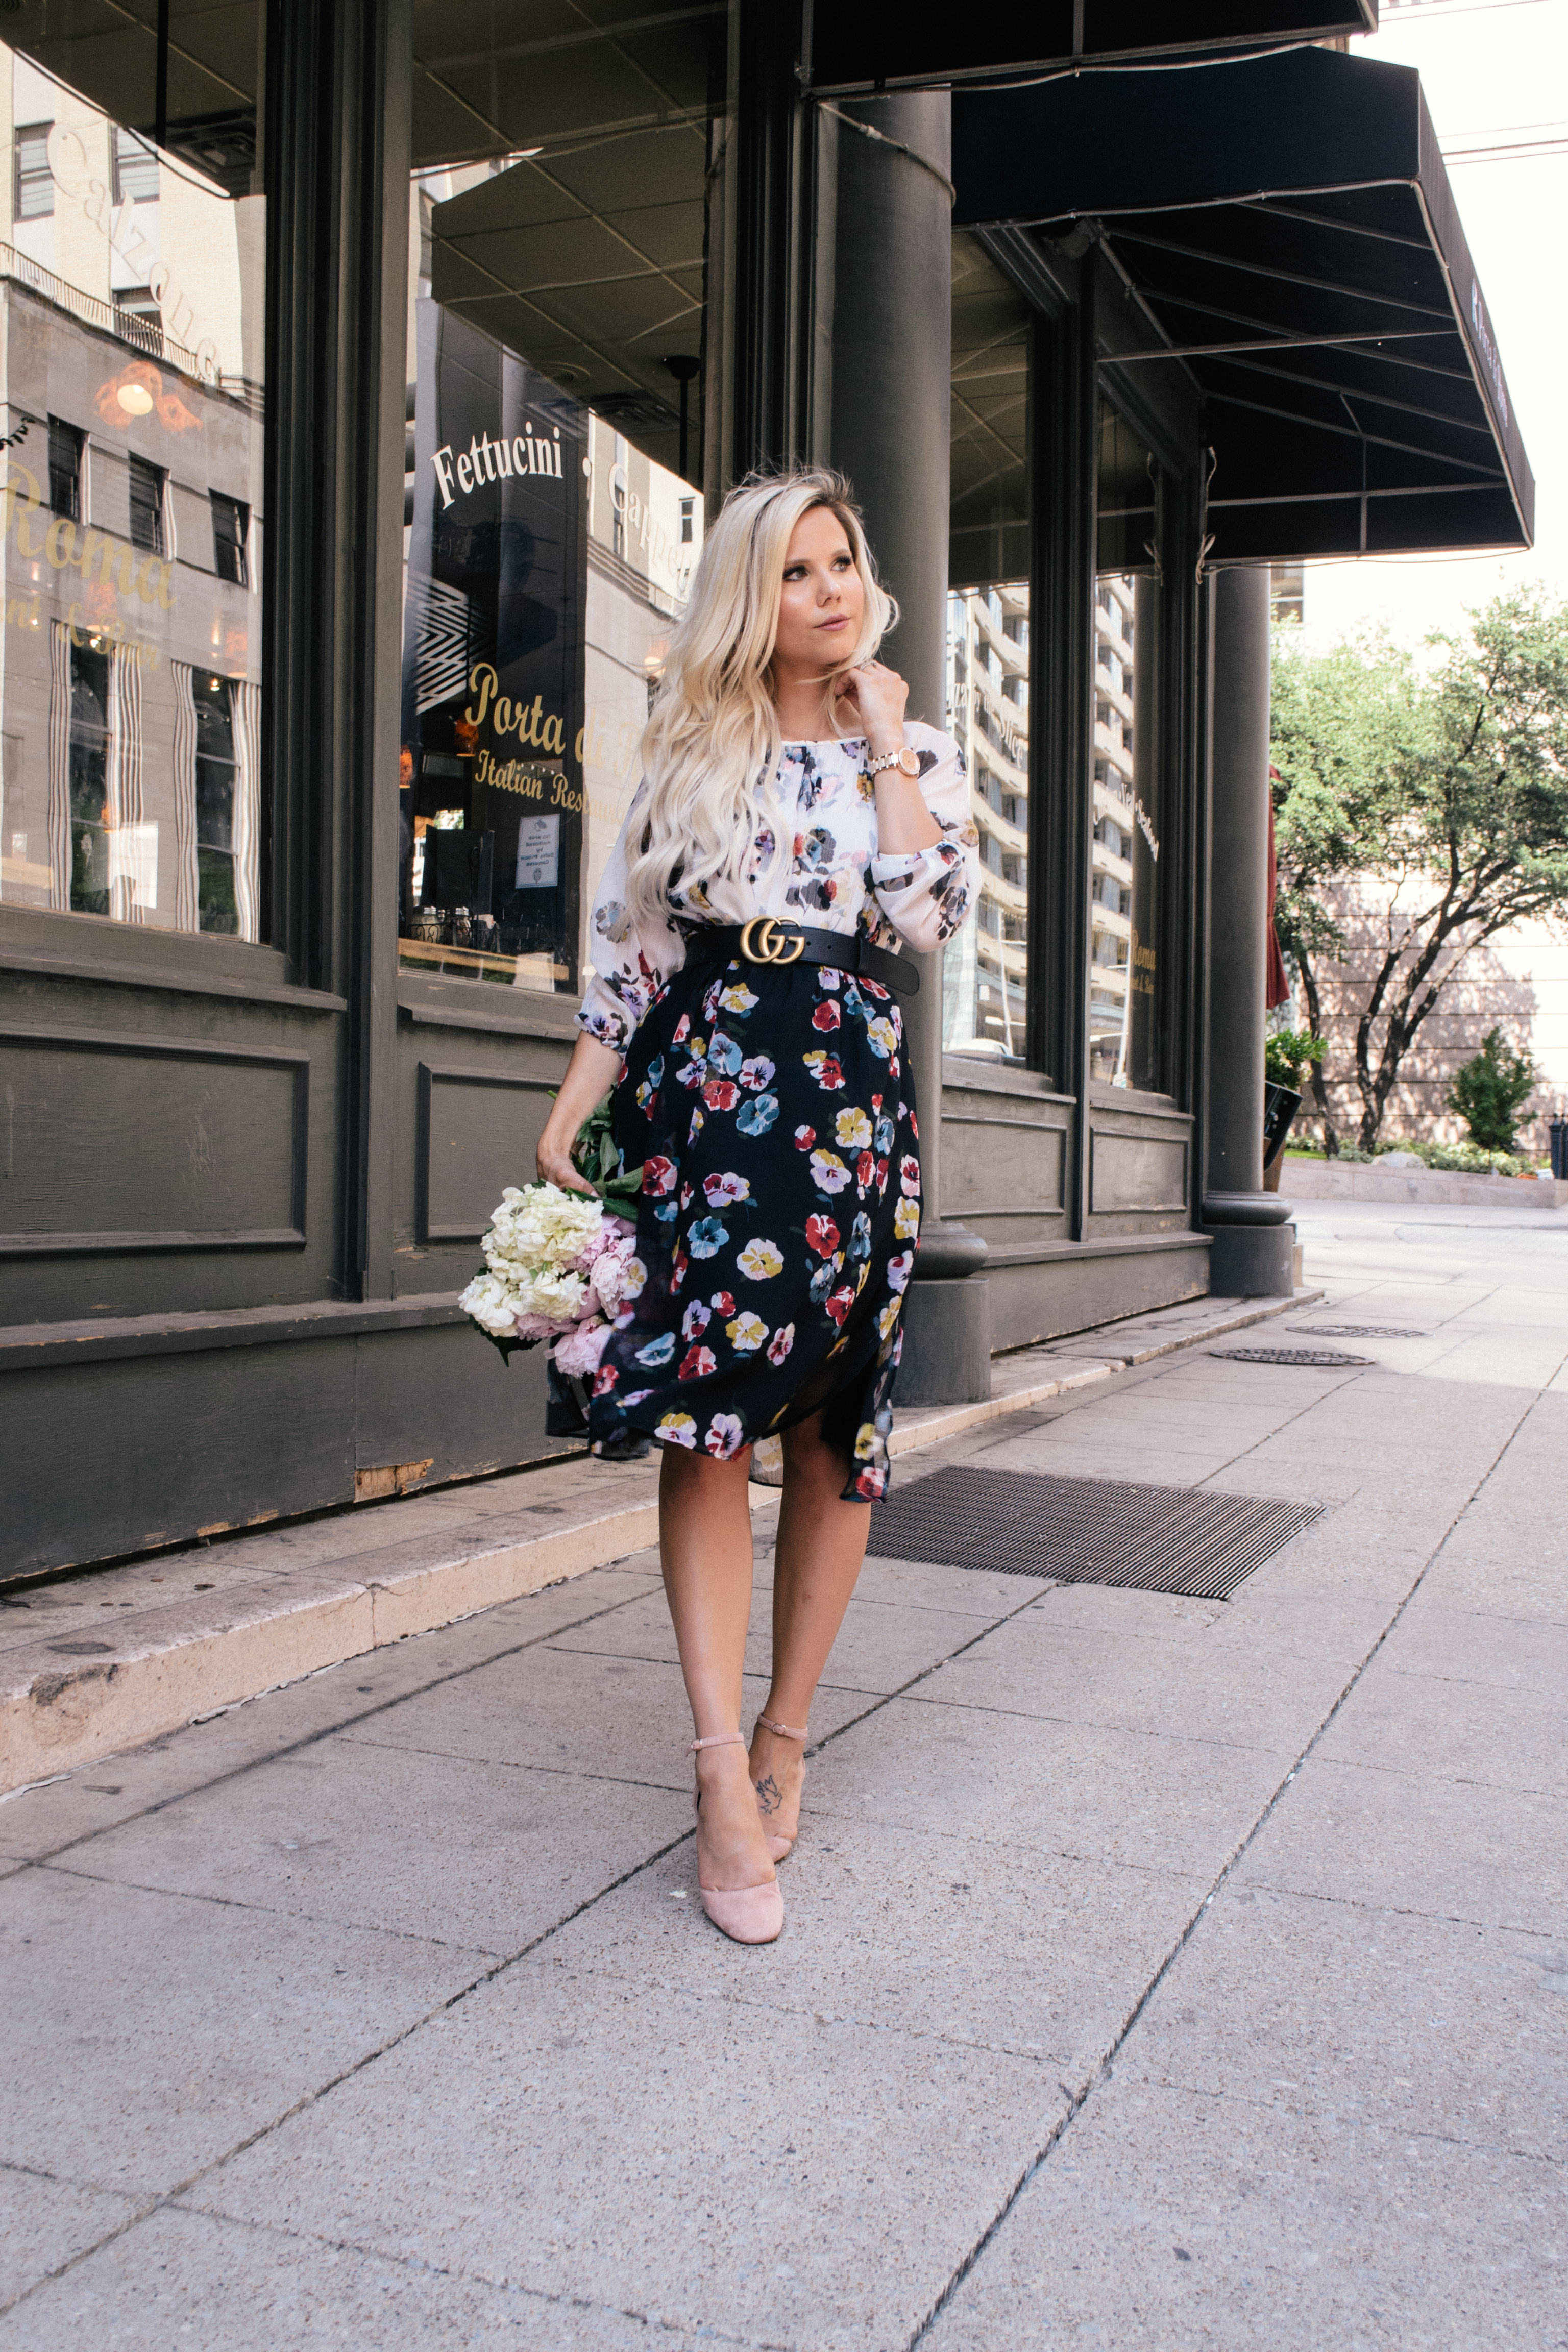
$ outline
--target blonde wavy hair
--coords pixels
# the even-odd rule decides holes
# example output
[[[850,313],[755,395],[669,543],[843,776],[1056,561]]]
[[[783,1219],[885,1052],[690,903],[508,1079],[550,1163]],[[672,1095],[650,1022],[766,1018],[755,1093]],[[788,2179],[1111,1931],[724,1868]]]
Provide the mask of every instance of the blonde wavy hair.
[[[847,480],[825,468],[803,468],[749,478],[730,494],[706,537],[687,607],[671,635],[665,671],[640,747],[647,789],[641,838],[629,847],[626,907],[633,920],[662,921],[676,885],[695,906],[704,903],[710,884],[739,878],[759,826],[770,817],[768,800],[783,747],[771,679],[787,550],[800,519],[818,507],[830,509],[843,526],[865,591],[863,620],[857,640],[825,675],[825,681],[872,657],[898,609],[879,583]],[[774,821],[774,860],[784,852],[791,827]]]

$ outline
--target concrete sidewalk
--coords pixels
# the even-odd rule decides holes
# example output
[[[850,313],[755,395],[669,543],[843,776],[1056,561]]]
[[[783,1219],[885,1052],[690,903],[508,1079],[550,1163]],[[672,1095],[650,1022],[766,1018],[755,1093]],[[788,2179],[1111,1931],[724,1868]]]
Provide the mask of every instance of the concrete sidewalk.
[[[0,1594],[0,1797],[117,1753],[259,1695],[616,1560],[657,1539],[658,1463],[604,1465],[576,1447],[552,1462],[241,1532],[7,1588]],[[1126,1369],[1289,1313],[1292,1302],[1205,1297],[997,1360],[990,1398],[972,1403],[896,1410],[890,1450],[900,1457],[1004,1415],[1109,1380]],[[760,1532],[777,1507],[777,1490],[752,1488],[752,1509]]]
[[[206,2352],[690,2345],[947,2352],[1100,2345],[1122,2352],[1567,2344],[1568,1540],[1568,1217],[1322,1202],[1302,1217],[1309,1267],[1329,1297],[1287,1320],[1409,1326],[1427,1337],[1346,1342],[1376,1360],[1361,1371],[1256,1366],[1179,1351],[957,1434],[909,1462],[904,1478],[952,1461],[1325,1501],[1330,1508],[1224,1604],[888,1561],[869,1563],[817,1702],[803,1840],[785,1870],[786,1936],[760,1952],[723,1944],[695,1903],[679,1675],[650,1552],[395,1644],[0,1806],[6,1996],[0,2349],[198,2345]]]

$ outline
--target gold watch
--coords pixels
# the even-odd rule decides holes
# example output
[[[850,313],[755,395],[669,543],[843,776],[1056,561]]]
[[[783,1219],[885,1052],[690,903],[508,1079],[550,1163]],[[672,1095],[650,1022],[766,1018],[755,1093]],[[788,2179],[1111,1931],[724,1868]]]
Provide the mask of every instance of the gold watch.
[[[914,779],[920,775],[920,763],[918,754],[913,748],[906,744],[896,751],[889,752],[868,761],[865,773],[873,777],[882,770],[896,767],[907,777]]]

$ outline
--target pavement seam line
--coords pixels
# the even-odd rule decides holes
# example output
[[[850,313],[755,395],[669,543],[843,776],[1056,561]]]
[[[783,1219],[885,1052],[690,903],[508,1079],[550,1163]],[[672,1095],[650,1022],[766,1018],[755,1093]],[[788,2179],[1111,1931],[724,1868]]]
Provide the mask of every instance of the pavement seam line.
[[[302,2245],[318,2245],[353,2253],[415,2276],[426,2275],[484,2288],[493,2294],[514,2294],[552,2307],[605,2314],[689,2339],[696,2331],[686,2324],[585,2296],[548,2291],[509,2278],[496,2281],[484,2273],[397,2252],[356,2239],[285,2226],[280,2223],[220,2212],[171,2197],[164,2201],[168,2209],[221,2227],[253,2231]],[[736,2336],[705,2322],[699,2323],[711,2339],[742,2348],[742,2352],[797,2352],[797,2348],[759,2337]]]
[[[1031,2185],[1093,2094],[1113,2077],[1115,2061],[1236,1868],[1273,1817],[1286,1793],[1386,1643],[1462,1520],[1496,1474],[1540,1400],[1540,1391],[1518,1416],[1513,1427],[1390,1617],[1388,1622],[1244,1837],[1237,1843],[1215,1877],[1210,1889],[1153,1975],[1083,2085],[1026,2167],[987,2227],[957,2266],[924,2319],[906,2339],[903,2352],[917,2352],[1014,2211],[1026,2189]]]
[[[520,1962],[591,1908],[695,1836],[689,1828],[556,1919],[513,1954],[504,1955],[373,2048],[358,2057],[166,2190],[156,2194],[136,2213],[0,2305],[0,2318],[155,2212],[189,2194],[197,2185],[401,2045],[426,2025],[453,2009]]]
[[[500,1649],[488,1656],[438,1675],[415,1689],[388,1697],[273,1750],[265,1756],[240,1762],[190,1788],[153,1801],[113,1822],[82,1832],[45,1853],[21,1859],[37,1866],[52,1862],[77,1846],[142,1820],[148,1819],[173,1805],[220,1787],[269,1763],[280,1761],[343,1731],[348,1727],[369,1721],[414,1697],[417,1697],[488,1666],[541,1645],[560,1633],[577,1630],[647,1597],[639,1592],[624,1596],[603,1609],[592,1611],[564,1625]],[[60,1783],[73,1779],[78,1771],[89,1769],[100,1769],[122,1756],[134,1758],[193,1727],[187,1724],[161,1736],[159,1739],[105,1757],[87,1759],[58,1778]],[[231,1707],[217,1710],[209,1721],[233,1712],[235,1707],[254,1704],[283,1688],[299,1688],[314,1676],[305,1676],[299,1684],[275,1686],[253,1698],[234,1702]],[[342,1666],[359,1663],[358,1659],[349,1659],[315,1670],[321,1674],[341,1671]],[[431,1628],[434,1633],[447,1633],[450,1627]],[[413,1635],[409,1639],[424,1639],[426,1635]],[[536,1597],[531,1594],[519,1597],[525,1600]],[[541,1587],[542,1592],[554,1588]]]

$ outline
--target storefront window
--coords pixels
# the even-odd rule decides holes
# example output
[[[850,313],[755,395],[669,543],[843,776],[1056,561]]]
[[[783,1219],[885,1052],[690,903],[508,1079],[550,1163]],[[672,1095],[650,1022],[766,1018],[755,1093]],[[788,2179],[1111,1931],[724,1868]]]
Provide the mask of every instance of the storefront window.
[[[1160,480],[1156,461],[1124,420],[1108,404],[1102,408],[1098,495],[1098,572],[1094,609],[1090,877],[1089,1069],[1090,1079],[1119,1087],[1157,1091],[1163,1084],[1158,1039],[1160,848],[1163,805],[1158,699],[1161,598],[1159,565]]]
[[[701,542],[709,392],[708,253],[724,236],[724,8],[691,8],[616,33],[562,32],[554,11],[523,4],[508,12],[505,45],[478,55],[465,31],[448,57],[434,34],[416,57],[416,163],[410,233],[420,256],[410,299],[399,951],[404,969],[547,992],[578,992],[595,955],[588,926],[595,886],[639,777],[638,748],[672,621],[684,604]]]
[[[973,237],[959,235],[953,250],[952,470],[947,642],[947,725],[964,755],[982,848],[976,914],[946,946],[943,968],[943,1039],[945,1049],[1018,1062],[1025,1057],[1027,1029],[1030,751],[1029,534],[1026,430],[1030,325],[1028,310]]]
[[[4,622],[0,634],[0,903],[179,930],[263,937],[260,850],[268,821],[259,749],[264,210],[256,152],[262,8],[174,5],[82,33],[23,32],[0,51],[0,117],[13,167],[0,173],[0,534],[4,542]]]

